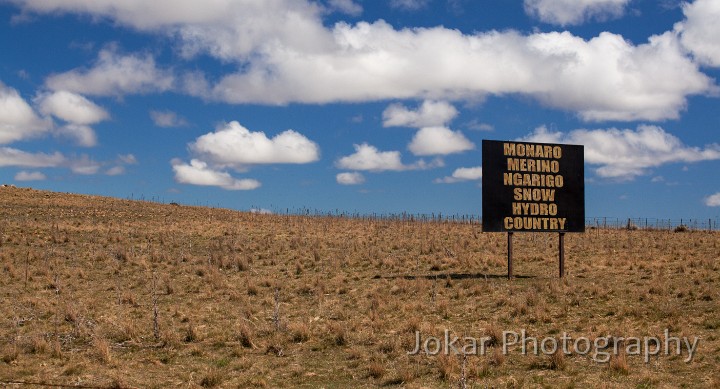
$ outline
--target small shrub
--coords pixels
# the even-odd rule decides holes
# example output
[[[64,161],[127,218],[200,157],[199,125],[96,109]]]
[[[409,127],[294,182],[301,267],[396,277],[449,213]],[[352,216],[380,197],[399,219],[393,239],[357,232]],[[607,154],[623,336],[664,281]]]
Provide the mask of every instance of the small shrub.
[[[101,363],[105,364],[110,363],[112,358],[109,344],[107,340],[100,338],[95,338],[93,342],[93,347],[97,358]]]
[[[332,323],[330,327],[330,337],[333,344],[337,346],[343,346],[347,344],[347,336],[345,328],[341,325],[337,323]]]
[[[445,381],[450,380],[452,375],[457,368],[457,361],[455,357],[443,353],[437,356],[436,365],[440,374],[440,378]]]
[[[13,343],[11,343],[4,346],[2,352],[2,361],[7,364],[9,364],[18,359],[19,353],[18,347]]]
[[[368,376],[377,379],[382,378],[386,372],[386,370],[383,364],[378,362],[372,362],[367,368],[368,372]]]
[[[492,354],[490,363],[494,366],[500,366],[504,363],[505,359],[505,355],[502,352],[502,351],[501,347],[495,347]]]
[[[629,368],[626,357],[624,353],[625,352],[621,352],[616,355],[611,355],[609,365],[610,371],[625,375],[629,373]]]
[[[198,340],[198,338],[199,338],[194,326],[190,323],[189,323],[184,335],[183,340],[188,343],[193,342]]]
[[[49,345],[45,338],[41,336],[33,336],[29,341],[26,347],[27,352],[33,354],[43,354],[47,352],[49,348]]]
[[[219,386],[222,382],[222,376],[218,370],[213,369],[207,372],[201,380],[199,385],[205,388],[214,388]]]
[[[307,341],[310,337],[310,331],[307,324],[303,323],[293,323],[288,326],[288,329],[291,335],[292,341],[296,343],[302,343]]]
[[[485,330],[485,336],[489,337],[489,341],[487,343],[488,346],[499,346],[502,340],[502,331],[496,326],[495,325],[491,325],[488,329]]]
[[[559,348],[554,353],[550,355],[550,363],[549,367],[553,370],[564,370],[566,365],[565,355],[561,347],[557,347]]]
[[[256,348],[252,340],[252,333],[250,329],[243,323],[240,327],[236,336],[237,341],[245,348]]]

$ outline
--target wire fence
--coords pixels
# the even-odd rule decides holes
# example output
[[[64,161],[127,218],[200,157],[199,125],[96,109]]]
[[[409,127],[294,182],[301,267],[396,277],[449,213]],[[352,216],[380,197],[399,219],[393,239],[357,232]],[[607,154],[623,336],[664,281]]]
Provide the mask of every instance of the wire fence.
[[[281,210],[275,209],[269,211],[263,210],[259,212],[256,208],[251,208],[251,212],[286,215],[292,216],[336,217],[372,221],[426,222],[431,223],[460,223],[482,225],[482,216],[473,214],[413,213],[372,213],[350,212],[337,210],[333,211],[324,211],[316,209],[304,208],[291,209],[287,208]],[[585,218],[586,229],[600,228],[606,229],[649,230],[708,231],[720,231],[720,218],[651,218],[645,217],[625,218],[617,217],[598,216]]]
[[[588,217],[586,220],[586,228],[592,228],[615,229],[640,230],[669,230],[682,231],[686,230],[691,231],[716,231],[720,230],[720,226],[718,218],[682,218],[678,219],[664,218],[629,218],[607,217]]]
[[[396,213],[368,213],[353,211],[334,210],[330,211],[304,207],[294,208],[279,208],[272,205],[269,209],[252,206],[247,211],[252,213],[265,214],[272,214],[290,216],[306,216],[347,218],[371,221],[429,222],[434,223],[461,223],[482,225],[482,216],[473,214],[413,213],[404,212]],[[654,218],[642,217],[628,218],[601,216],[585,217],[585,224],[588,229],[666,230],[689,231],[720,231],[720,218],[661,218]],[[164,198],[160,197],[147,198],[143,195],[136,198],[132,195],[126,199],[145,201],[163,204],[167,204]],[[215,208],[223,208],[218,204],[214,205],[207,203],[196,202],[188,205]],[[179,205],[173,202],[169,204]]]

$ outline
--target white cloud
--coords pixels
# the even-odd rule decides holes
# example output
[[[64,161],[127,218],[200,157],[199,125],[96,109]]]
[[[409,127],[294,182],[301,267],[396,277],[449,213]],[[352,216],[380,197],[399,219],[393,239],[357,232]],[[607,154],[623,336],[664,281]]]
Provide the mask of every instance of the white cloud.
[[[583,129],[574,130],[566,134],[559,132],[550,132],[544,127],[540,127],[522,140],[536,142],[579,144],[585,146],[585,162],[594,165],[600,165],[595,171],[598,176],[619,179],[632,179],[636,176],[648,174],[651,168],[670,163],[688,163],[720,159],[720,144],[714,144],[708,145],[703,148],[686,146],[675,136],[664,131],[661,127],[649,125],[639,125],[636,130],[626,129],[597,129],[593,130]]]
[[[67,125],[60,127],[56,130],[57,135],[67,137],[73,139],[78,145],[86,147],[91,147],[97,145],[97,139],[96,135],[94,131],[91,127],[85,125],[71,124],[67,124]]]
[[[251,190],[260,187],[261,183],[253,179],[235,179],[223,169],[232,168],[238,171],[245,171],[250,165],[287,163],[300,164],[313,162],[319,159],[319,146],[296,131],[287,130],[269,139],[264,132],[252,132],[235,121],[219,126],[215,131],[201,136],[187,146],[195,157],[187,164],[175,158],[172,162],[176,182],[198,185],[216,186],[229,190]]]
[[[455,183],[465,181],[480,180],[482,177],[482,167],[478,166],[479,167],[468,167],[470,168],[462,167],[457,169],[453,172],[451,176],[448,176],[434,180],[435,183]]]
[[[528,14],[544,22],[563,26],[580,24],[589,19],[605,20],[619,17],[623,15],[626,7],[632,0],[524,0],[525,9]]]
[[[488,123],[482,123],[477,120],[478,119],[474,119],[464,125],[470,130],[477,131],[483,131],[487,132],[492,131],[495,129],[493,125]]]
[[[204,52],[224,60],[237,60],[270,45],[281,44],[304,51],[313,51],[330,43],[321,18],[326,9],[315,2],[291,0],[242,1],[232,0],[214,0],[210,2],[199,3],[195,0],[164,0],[142,1],[92,0],[15,0],[27,11],[42,13],[70,12],[111,19],[121,24],[146,32],[159,32],[180,40],[183,53],[188,56]]]
[[[390,171],[422,170],[445,166],[442,159],[437,158],[428,163],[421,159],[410,165],[403,164],[401,160],[401,153],[398,151],[379,151],[376,147],[365,143],[354,145],[355,153],[342,157],[336,161],[336,167],[343,169],[378,172]]]
[[[546,80],[559,83],[550,90],[538,92],[539,100],[550,106],[575,110],[584,121],[617,120],[659,120],[679,117],[679,112],[685,108],[687,95],[697,93],[710,93],[717,89],[711,79],[699,72],[696,66],[683,53],[674,34],[670,33],[651,37],[649,43],[633,47],[619,35],[602,32],[598,37],[586,42],[567,33],[552,33],[538,36],[534,43],[541,50],[576,58],[566,64],[567,68],[552,70],[561,72],[560,78],[548,73]]]
[[[67,122],[79,125],[87,125],[94,124],[107,119],[109,115],[105,110],[82,96],[68,91],[61,90],[51,93],[42,94],[36,99],[40,112],[46,115],[52,115]]]
[[[0,167],[5,167],[9,166],[31,168],[65,168],[70,169],[74,174],[89,175],[96,174],[108,162],[99,162],[84,154],[78,156],[67,157],[59,152],[50,153],[36,152],[29,152],[9,147],[0,147]],[[129,162],[122,162],[122,156],[119,156],[120,160],[116,165],[129,164]],[[107,171],[112,171],[112,168]]]
[[[686,105],[688,96],[718,91],[713,82],[686,54],[674,31],[650,37],[647,43],[633,44],[620,35],[606,32],[587,40],[567,32],[534,33],[525,35],[513,30],[481,32],[470,34],[442,27],[397,29],[383,21],[350,24],[341,22],[326,27],[323,23],[324,8],[315,2],[283,0],[248,2],[220,0],[198,6],[192,1],[167,0],[118,2],[109,0],[15,0],[28,12],[72,12],[107,18],[143,31],[158,32],[178,40],[184,55],[206,53],[223,61],[239,64],[238,71],[223,77],[213,84],[198,73],[186,74],[183,84],[184,90],[202,97],[232,103],[284,104],[293,102],[318,103],[396,99],[481,99],[490,95],[519,95],[534,98],[546,106],[575,112],[585,121],[622,120],[660,120],[676,118]],[[49,78],[48,86],[84,93],[113,94],[126,91],[164,90],[171,87],[172,77],[157,70],[150,56],[120,57],[106,50],[94,69],[78,70]],[[597,15],[594,9],[612,9],[597,4],[613,4],[583,1],[584,14]],[[119,58],[129,58],[130,66],[119,66]],[[120,77],[114,69],[133,69]]]
[[[426,100],[415,110],[410,109],[399,103],[392,104],[385,109],[383,113],[383,127],[399,126],[403,126],[419,128],[424,127],[441,126],[445,125],[458,115],[458,111],[454,106],[444,101],[438,101]]]
[[[33,109],[19,94],[15,89],[6,86],[0,81],[0,144],[6,144],[21,140],[39,136],[48,132],[52,129],[52,121],[40,118]]]
[[[354,145],[355,153],[341,158],[336,163],[337,167],[345,169],[356,170],[373,171],[377,172],[382,171],[399,171],[406,170],[409,168],[401,162],[401,156],[399,151],[387,151],[381,152],[375,147],[366,143],[358,145]]]
[[[353,16],[359,16],[363,11],[363,7],[351,0],[329,0],[328,3],[331,9]]]
[[[131,165],[138,164],[138,162],[136,158],[133,154],[127,154],[125,155],[118,155],[118,160],[123,164]]]
[[[269,139],[264,132],[252,132],[235,121],[220,126],[215,132],[208,133],[197,138],[195,142],[189,145],[190,150],[201,160],[220,166],[232,166],[240,169],[247,165],[284,163],[303,164],[318,161],[320,152],[318,145],[296,131],[287,130]]]
[[[109,96],[131,93],[143,93],[165,91],[173,87],[174,77],[169,71],[158,69],[152,56],[148,54],[142,55],[121,55],[113,48],[101,50],[98,59],[91,69],[76,69],[64,73],[52,75],[46,79],[46,85],[53,90],[63,90],[90,95]]]
[[[83,154],[80,158],[69,160],[66,164],[67,166],[73,173],[83,175],[93,175],[97,173],[100,169],[103,164],[94,160],[88,156]]]
[[[136,157],[132,154],[127,154],[125,155],[118,155],[117,159],[114,162],[114,166],[105,170],[104,174],[111,176],[121,175],[126,172],[126,165],[133,165],[138,164]]]
[[[45,174],[41,172],[36,171],[34,172],[20,171],[15,175],[14,180],[17,181],[36,181],[45,180],[46,178]]]
[[[445,99],[480,98],[487,95],[520,94],[531,96],[547,106],[576,112],[585,121],[619,120],[659,120],[676,118],[685,107],[688,95],[710,93],[716,89],[711,78],[700,72],[696,64],[686,57],[673,32],[651,37],[648,43],[635,46],[618,34],[606,33],[587,41],[568,32],[537,33],[525,37],[514,31],[482,33],[470,36],[440,27],[396,30],[382,20],[371,24],[361,22],[354,26],[340,23],[334,29],[335,49],[320,53],[309,53],[273,48],[247,66],[246,71],[225,76],[209,91],[211,98],[233,103],[258,102],[280,104],[291,102],[320,103],[339,101],[362,101],[399,98],[424,98]]]
[[[125,173],[125,167],[120,165],[117,165],[106,170],[105,173],[106,175],[111,176],[121,175]]]
[[[69,161],[60,153],[56,152],[52,154],[40,153],[31,153],[8,147],[0,147],[0,167],[10,166],[27,167],[39,168],[50,167],[55,167],[62,166]]]
[[[164,110],[165,111],[155,110],[151,110],[149,113],[152,120],[156,126],[161,127],[182,127],[188,125],[187,121],[176,113],[172,111]]]
[[[235,179],[229,173],[215,170],[209,167],[207,163],[193,158],[188,165],[178,160],[173,160],[172,165],[175,176],[175,181],[179,183],[206,186],[217,186],[227,190],[253,190],[260,187],[261,183],[254,179]]]
[[[720,67],[720,41],[716,38],[720,36],[720,4],[717,0],[697,0],[691,3],[683,3],[683,11],[687,20],[680,23],[676,24],[675,28],[681,35],[681,41],[684,47],[691,51],[697,60],[704,65]]]
[[[339,184],[346,185],[356,185],[361,184],[365,182],[365,177],[361,173],[357,172],[344,172],[336,175],[336,180]]]
[[[429,0],[391,0],[389,5],[393,8],[415,11],[423,8],[427,6]]]
[[[720,192],[719,192],[705,198],[705,205],[709,206],[710,207],[720,207]]]
[[[97,145],[97,137],[94,131],[89,125],[94,124],[109,118],[109,114],[102,108],[80,95],[63,90],[50,93],[43,93],[36,97],[35,102],[39,107],[40,112],[46,115],[51,115],[69,123],[56,129],[56,135],[65,136],[74,140],[79,146],[90,147]]]
[[[475,145],[470,141],[459,131],[453,131],[445,127],[427,127],[419,129],[407,148],[415,155],[425,156],[430,155],[444,155],[456,153],[474,149]]]

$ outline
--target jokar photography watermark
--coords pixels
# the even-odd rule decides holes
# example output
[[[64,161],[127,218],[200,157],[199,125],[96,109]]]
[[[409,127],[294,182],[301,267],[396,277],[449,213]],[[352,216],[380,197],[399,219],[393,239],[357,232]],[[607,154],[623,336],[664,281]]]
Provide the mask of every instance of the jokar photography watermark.
[[[447,354],[486,355],[489,348],[501,348],[503,355],[512,353],[541,355],[552,355],[560,351],[567,355],[589,356],[593,361],[600,363],[609,362],[611,357],[623,354],[627,356],[641,356],[645,363],[649,363],[652,356],[685,356],[683,362],[691,363],[699,346],[699,337],[675,336],[671,335],[669,330],[665,329],[662,336],[622,337],[606,335],[592,338],[584,336],[575,337],[564,331],[560,337],[549,336],[545,337],[529,336],[525,329],[517,331],[503,331],[500,338],[489,336],[476,337],[455,335],[446,328],[441,336],[424,336],[416,330],[413,349],[406,352],[410,355],[424,354],[429,355]]]

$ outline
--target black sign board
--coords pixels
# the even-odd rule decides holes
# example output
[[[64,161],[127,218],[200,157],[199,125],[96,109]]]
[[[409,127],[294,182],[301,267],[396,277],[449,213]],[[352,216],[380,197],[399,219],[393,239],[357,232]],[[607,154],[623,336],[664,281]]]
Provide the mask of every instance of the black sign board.
[[[572,145],[482,140],[482,215],[483,231],[496,232],[584,232],[585,224],[584,189],[584,147],[579,145]]]

